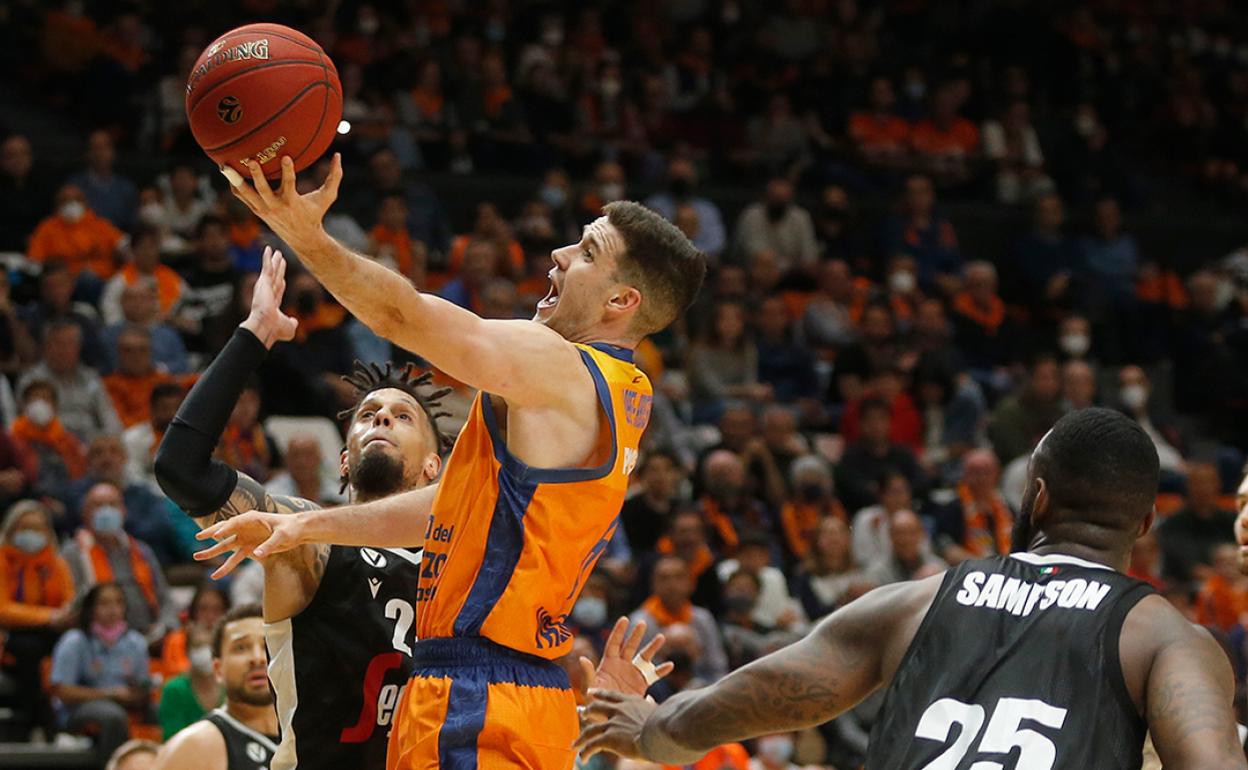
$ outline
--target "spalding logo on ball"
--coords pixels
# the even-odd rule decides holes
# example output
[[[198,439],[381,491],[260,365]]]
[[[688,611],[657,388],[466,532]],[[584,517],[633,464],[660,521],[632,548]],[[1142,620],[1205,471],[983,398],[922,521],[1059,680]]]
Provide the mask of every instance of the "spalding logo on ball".
[[[257,161],[268,178],[280,177],[280,156],[289,154],[297,172],[315,163],[331,145],[342,115],[342,90],[335,65],[316,42],[294,29],[280,25],[260,23],[243,26],[222,35],[203,52],[192,69],[187,83],[185,107],[191,131],[197,142],[214,161],[249,176],[244,161]]]

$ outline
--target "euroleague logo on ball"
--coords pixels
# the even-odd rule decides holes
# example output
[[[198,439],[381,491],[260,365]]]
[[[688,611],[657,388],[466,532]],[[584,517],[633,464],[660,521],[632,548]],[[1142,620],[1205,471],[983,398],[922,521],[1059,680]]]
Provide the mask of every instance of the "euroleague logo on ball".
[[[241,118],[242,112],[242,106],[239,100],[233,96],[225,96],[218,102],[217,109],[217,114],[222,121],[228,124],[234,124]]]

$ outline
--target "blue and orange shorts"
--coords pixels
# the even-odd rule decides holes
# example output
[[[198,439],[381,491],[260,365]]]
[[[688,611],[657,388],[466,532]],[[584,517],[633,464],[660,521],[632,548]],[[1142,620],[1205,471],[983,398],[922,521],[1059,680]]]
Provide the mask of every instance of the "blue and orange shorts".
[[[510,649],[480,637],[453,637],[418,640],[413,653],[414,670],[395,715],[388,749],[387,770],[570,770],[574,760],[573,744],[579,732],[575,700],[565,671],[551,661]]]

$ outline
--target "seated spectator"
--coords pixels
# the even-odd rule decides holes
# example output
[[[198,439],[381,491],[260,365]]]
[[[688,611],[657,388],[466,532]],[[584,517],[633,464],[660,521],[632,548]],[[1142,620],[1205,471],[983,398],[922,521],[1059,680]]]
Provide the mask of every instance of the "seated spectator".
[[[697,231],[691,239],[695,247],[707,255],[714,265],[726,248],[725,229],[719,207],[708,198],[696,194],[698,179],[696,168],[691,161],[676,155],[668,164],[667,175],[667,190],[651,195],[644,201],[645,205],[670,221],[676,222],[678,206],[689,206],[697,224]]]
[[[828,517],[837,518],[848,524],[848,516],[843,506],[835,494],[832,470],[826,461],[818,455],[810,454],[798,458],[789,465],[789,472],[793,496],[780,509],[780,522],[789,556],[796,560],[805,558],[814,541],[814,535],[820,521]]]
[[[1165,589],[1161,568],[1161,550],[1157,535],[1157,529],[1153,528],[1135,541],[1131,551],[1130,564],[1127,575],[1147,583],[1160,592]]]
[[[901,253],[914,257],[918,270],[919,287],[925,292],[952,295],[959,289],[962,260],[955,231],[952,224],[935,211],[935,198],[931,179],[923,174],[915,174],[906,179],[899,213],[885,219],[883,233],[883,253],[887,258]]]
[[[133,227],[138,207],[138,190],[132,181],[114,171],[115,153],[113,138],[107,130],[96,130],[89,135],[86,156],[87,166],[85,170],[71,177],[68,181],[82,190],[88,206],[95,212],[121,230],[128,230]]]
[[[1187,470],[1181,451],[1174,445],[1182,443],[1177,431],[1158,416],[1155,417],[1150,407],[1151,395],[1151,382],[1142,367],[1128,364],[1119,371],[1119,383],[1118,400],[1122,410],[1142,427],[1152,440],[1157,451],[1162,473],[1180,476]]]
[[[99,319],[89,304],[73,302],[74,280],[68,268],[61,259],[53,259],[43,265],[39,278],[39,291],[37,300],[24,305],[19,312],[19,317],[36,341],[42,342],[50,325],[61,320],[71,321],[79,327],[82,339],[82,358],[84,363],[97,368],[105,364],[106,358],[99,336]]]
[[[973,122],[959,115],[959,95],[954,84],[950,83],[939,88],[934,95],[930,114],[914,126],[911,136],[911,144],[923,169],[930,173],[944,185],[956,185],[966,182],[972,174],[980,149],[980,132]]]
[[[144,226],[136,230],[131,247],[132,259],[119,270],[105,285],[100,301],[101,314],[105,323],[109,325],[118,324],[125,319],[123,293],[125,289],[139,283],[148,283],[156,291],[156,306],[152,320],[168,318],[182,297],[186,289],[185,281],[174,270],[160,263],[159,232],[152,228]]]
[[[723,555],[733,554],[739,543],[739,533],[745,529],[772,532],[771,520],[766,508],[760,501],[750,495],[747,486],[747,466],[742,458],[730,450],[718,449],[708,454],[702,465],[703,494],[698,503],[698,509],[713,537],[715,548]]]
[[[155,479],[153,464],[156,450],[186,393],[182,385],[175,382],[160,382],[152,387],[149,400],[149,416],[147,420],[137,423],[122,433],[122,440],[128,456],[128,476],[134,481],[147,484],[155,494],[162,494]]]
[[[31,496],[38,478],[38,463],[36,455],[6,431],[0,431],[0,508],[7,510],[13,503]]]
[[[1091,324],[1085,316],[1071,313],[1063,317],[1059,325],[1057,343],[1058,349],[1067,360],[1080,361],[1090,361],[1092,352],[1092,331]]]
[[[328,298],[323,288],[310,273],[300,273],[289,279],[283,311],[298,321],[294,345],[277,346],[271,352],[261,373],[265,403],[282,404],[282,414],[317,415],[335,420],[338,412],[354,403],[353,388],[341,378],[350,372],[354,360],[347,314],[342,306]]]
[[[739,399],[760,402],[769,400],[772,395],[771,386],[758,382],[758,351],[747,332],[745,307],[738,302],[726,301],[716,305],[713,320],[706,332],[690,346],[686,370],[689,375],[695,422],[712,422],[718,419],[723,409],[725,399]]]
[[[615,616],[610,612],[611,596],[616,587],[608,575],[600,571],[595,571],[586,578],[585,585],[568,616],[568,626],[577,637],[584,637],[591,641],[596,654],[600,654],[612,629]]]
[[[841,419],[840,432],[846,443],[856,442],[860,436],[860,407],[865,400],[874,399],[884,402],[889,406],[891,419],[889,439],[894,443],[902,445],[917,453],[923,449],[923,422],[914,400],[904,387],[905,374],[896,367],[877,372],[865,382],[861,397],[846,403]]]
[[[39,726],[50,736],[55,727],[51,706],[43,690],[41,678],[42,661],[51,653],[56,639],[72,621],[74,589],[69,567],[57,552],[57,542],[48,512],[38,502],[27,500],[18,502],[9,508],[0,531],[0,630],[6,635],[2,671],[13,678],[16,689],[16,702],[28,709],[23,726],[27,734],[32,727]]]
[[[266,432],[259,420],[261,396],[258,384],[254,380],[245,386],[231,413],[230,418],[218,446],[218,452],[222,461],[262,483],[266,482],[279,455],[275,442]]]
[[[489,319],[512,320],[525,317],[518,297],[516,284],[505,278],[496,278],[487,283],[480,294],[481,317]]]
[[[1000,467],[996,458],[989,450],[977,449],[966,454],[962,466],[962,479],[956,488],[958,499],[938,510],[935,516],[935,541],[938,552],[945,561],[953,566],[969,559],[977,559],[1010,553],[1014,517],[998,490]]]
[[[1212,563],[1209,577],[1201,585],[1197,596],[1196,607],[1198,622],[1223,635],[1228,634],[1240,625],[1242,616],[1248,609],[1248,576],[1243,575],[1239,569],[1238,546],[1230,544],[1223,544],[1215,547],[1211,554]]]
[[[837,184],[830,184],[823,187],[821,194],[821,205],[814,216],[817,241],[822,260],[861,260],[866,254],[863,224],[860,219],[857,207],[844,186]]]
[[[878,482],[878,503],[859,510],[852,518],[851,526],[853,553],[856,564],[864,569],[888,555],[892,549],[889,531],[889,524],[893,514],[899,511],[913,511],[917,509],[916,502],[912,496],[910,483],[903,474],[890,470]]]
[[[392,195],[382,199],[377,218],[377,223],[369,234],[368,252],[384,264],[388,264],[422,288],[425,284],[425,267],[427,251],[423,244],[412,239],[407,224],[407,205],[402,196]]]
[[[211,187],[204,178],[198,176],[190,165],[178,164],[173,167],[167,178],[167,190],[164,177],[158,182],[163,192],[159,222],[176,240],[172,251],[180,255],[186,252],[194,241],[199,222],[212,211],[213,203],[210,197]]]
[[[1009,103],[1000,118],[985,122],[982,133],[984,154],[995,170],[997,200],[1009,204],[1030,202],[1043,195],[1052,194],[1056,186],[1044,169],[1044,157],[1037,134],[1030,120],[1030,107],[1025,100],[1016,100]]]
[[[229,250],[230,258],[235,268],[242,273],[259,273],[262,256],[267,244],[263,236],[260,220],[247,206],[242,200],[231,196],[225,196],[223,200],[224,217],[228,228]]]
[[[81,441],[63,425],[58,415],[58,401],[55,388],[46,380],[30,380],[20,392],[22,414],[13,421],[10,431],[11,437],[18,451],[33,457],[36,473],[31,490],[38,497],[53,497],[59,495],[71,481],[81,477],[86,469],[85,452]]]
[[[781,257],[774,250],[763,249],[748,254],[746,262],[748,289],[746,297],[749,304],[753,305],[778,292],[781,284],[785,276],[781,268]]]
[[[843,349],[836,355],[836,364],[828,399],[835,403],[849,403],[864,397],[868,383],[882,373],[896,369],[902,351],[897,343],[894,321],[890,308],[883,303],[873,302],[864,307],[861,318],[858,341]]]
[[[1123,232],[1120,207],[1117,200],[1109,196],[1097,201],[1094,210],[1094,229],[1092,234],[1080,241],[1080,257],[1082,265],[1090,272],[1092,280],[1090,284],[1098,290],[1101,299],[1119,306],[1133,297],[1135,293],[1135,281],[1140,262],[1138,247],[1133,236]]]
[[[973,447],[982,444],[984,440],[983,422],[987,409],[981,389],[967,376],[954,374],[938,356],[926,354],[921,356],[914,377],[914,390],[923,425],[922,463],[943,481],[952,482],[958,471],[962,456]]]
[[[462,264],[457,276],[438,290],[438,295],[460,306],[479,314],[482,306],[481,294],[485,288],[496,276],[499,271],[499,251],[496,243],[488,240],[474,240],[465,246]]]
[[[917,264],[913,257],[903,254],[898,254],[889,259],[883,283],[878,292],[878,300],[887,303],[894,315],[899,331],[904,334],[909,333],[913,325],[918,306],[925,297],[918,287],[917,276]]]
[[[1219,501],[1220,481],[1217,469],[1213,464],[1193,463],[1188,470],[1187,483],[1187,502],[1184,507],[1161,522],[1156,531],[1162,554],[1162,570],[1165,578],[1194,588],[1212,575],[1213,550],[1221,544],[1234,543],[1235,512],[1221,508]]]
[[[526,266],[524,252],[520,244],[514,237],[507,221],[500,213],[495,204],[486,202],[478,205],[474,227],[470,233],[456,236],[453,240],[448,257],[447,269],[454,276],[466,271],[467,252],[470,245],[475,241],[484,241],[494,244],[499,259],[494,268],[497,275],[511,277],[514,281],[524,277]]]
[[[340,490],[340,480],[325,474],[320,442],[314,436],[305,434],[292,436],[285,451],[285,470],[273,476],[266,484],[266,490],[271,494],[302,498],[326,506],[341,504],[347,500]]]
[[[621,524],[633,549],[642,553],[652,551],[669,527],[681,494],[681,486],[685,479],[684,470],[675,456],[660,450],[648,451],[636,471],[639,490],[624,502],[620,513]]]
[[[74,321],[66,319],[50,322],[45,330],[40,362],[27,370],[18,383],[18,391],[24,390],[26,385],[36,380],[48,382],[57,390],[57,410],[65,427],[83,441],[89,441],[101,433],[118,433],[123,428],[99,375],[82,361],[83,342],[81,329]]]
[[[808,455],[811,448],[809,442],[799,431],[798,416],[793,409],[779,405],[771,405],[763,409],[761,417],[761,435],[763,447],[753,449],[753,453],[759,455],[769,465],[773,465],[780,478],[770,479],[771,468],[765,469],[764,488],[768,490],[769,502],[778,507],[789,495],[790,490],[787,485],[793,463],[799,458]],[[747,443],[745,450],[747,456],[751,454],[752,448],[759,443],[755,440]],[[767,450],[762,453],[758,449]]]
[[[9,135],[0,145],[0,251],[26,252],[28,238],[44,215],[51,207],[51,194],[44,175],[36,172],[33,152],[29,138],[15,133]]]
[[[684,560],[694,581],[692,600],[695,604],[715,610],[719,607],[721,587],[716,571],[712,568],[717,560],[708,542],[706,526],[700,513],[692,508],[683,508],[673,514],[667,529],[654,548],[654,553],[660,556],[673,555]],[[648,580],[641,580],[636,587],[640,588],[648,584]],[[654,564],[649,564],[647,569],[652,571]],[[639,596],[636,600],[641,601],[645,596]]]
[[[891,422],[891,410],[888,404],[878,399],[866,399],[860,407],[861,438],[846,448],[837,470],[837,486],[846,505],[852,510],[860,510],[875,501],[877,492],[871,487],[873,480],[880,479],[889,471],[899,472],[907,478],[913,489],[923,484],[922,473],[913,454],[909,449],[890,440]]]
[[[857,338],[857,330],[850,312],[855,298],[853,278],[848,262],[837,259],[823,261],[819,266],[817,289],[806,305],[801,324],[802,333],[806,343],[827,358],[835,354],[837,350],[853,344]]]
[[[126,511],[125,529],[131,535],[149,545],[163,566],[188,561],[191,550],[183,543],[166,507],[166,500],[145,483],[127,478],[128,460],[125,446],[119,436],[102,435],[96,438],[87,448],[87,471],[85,475],[68,486],[62,494],[67,513],[57,521],[57,529],[68,536],[82,526],[83,506],[87,493],[99,483],[108,483],[122,490]]]
[[[741,569],[730,575],[724,582],[724,594],[723,605],[720,615],[720,626],[730,669],[735,669],[798,640],[802,635],[789,630],[772,627],[758,620],[758,611],[764,604],[765,600],[762,596],[762,583],[756,574]]]
[[[869,566],[866,572],[867,578],[877,586],[927,577],[938,573],[948,567],[943,561],[931,554],[926,533],[918,516],[910,511],[900,511],[893,514],[889,523],[889,533],[891,549],[888,555]]]
[[[910,150],[910,125],[893,111],[896,101],[892,82],[887,76],[876,76],[870,83],[869,108],[851,113],[848,129],[849,137],[857,153],[868,166],[889,170],[901,168],[907,160]]]
[[[809,140],[807,131],[801,119],[794,115],[791,100],[783,93],[774,93],[769,96],[765,114],[756,116],[747,120],[745,150],[739,150],[739,157],[766,172],[792,178],[799,174],[809,162]]]
[[[30,331],[23,322],[18,307],[13,300],[12,289],[7,271],[0,271],[0,375],[7,376],[11,381],[19,375],[22,369],[35,361],[38,356],[38,346]]]
[[[159,563],[148,545],[127,534],[124,529],[126,510],[121,490],[107,482],[98,484],[89,491],[83,502],[83,526],[64,545],[62,553],[74,577],[74,584],[80,597],[98,583],[117,584],[125,592],[125,619],[129,627],[142,634],[151,642],[161,640],[168,631],[176,627],[176,611],[168,595],[168,585]]]
[[[124,743],[114,751],[105,766],[104,770],[154,770],[157,766],[156,759],[160,749],[160,745],[152,741],[143,739],[131,739]]]
[[[761,736],[755,740],[756,752],[750,761],[749,770],[798,770],[798,766],[793,762],[797,733],[783,733]]]
[[[811,621],[815,622],[859,597],[872,587],[856,564],[856,556],[852,550],[850,528],[843,520],[834,516],[828,516],[820,519],[812,536],[810,548],[797,570],[793,583],[793,592]]]
[[[427,245],[433,253],[446,253],[450,243],[449,220],[434,190],[426,184],[404,179],[403,168],[395,152],[387,147],[374,152],[369,159],[372,183],[359,186],[348,203],[348,208],[358,222],[366,227],[371,227],[380,208],[380,200],[394,194],[401,195],[407,204],[409,232],[412,238]]]
[[[693,583],[688,566],[682,559],[674,556],[664,556],[656,563],[651,578],[652,593],[630,617],[632,623],[645,620],[647,626],[645,642],[674,625],[687,625],[694,631],[700,655],[691,674],[704,682],[711,683],[723,677],[728,672],[728,663],[715,619],[707,609],[692,604]]]
[[[156,386],[169,383],[180,385],[178,378],[157,368],[152,355],[152,334],[148,329],[137,325],[127,325],[117,336],[117,369],[102,380],[124,427],[128,428],[151,419],[151,404],[153,391]]]
[[[125,592],[116,583],[101,581],[90,586],[83,597],[78,627],[67,632],[57,643],[53,652],[50,678],[51,692],[60,705],[62,726],[72,732],[92,736],[98,763],[102,763],[128,738],[131,713],[138,719],[144,719],[149,709],[149,660],[145,638],[127,624],[128,604]]]
[[[784,405],[810,401],[817,397],[818,386],[813,357],[807,348],[796,341],[784,300],[777,294],[764,299],[756,314],[758,376],[760,383],[770,386],[774,399]]]
[[[1056,360],[1049,356],[1039,356],[1032,365],[1029,380],[1018,393],[1007,396],[1001,400],[991,414],[988,427],[988,436],[997,457],[1007,463],[1030,452],[1039,440],[1063,414],[1059,368]]]
[[[1062,398],[1065,408],[1069,411],[1094,407],[1098,405],[1096,396],[1097,388],[1096,376],[1092,368],[1087,362],[1080,360],[1071,360],[1062,365]]]
[[[952,309],[956,346],[963,355],[966,365],[977,381],[986,384],[995,382],[1015,359],[1017,342],[1013,325],[1007,316],[1005,305],[997,293],[998,283],[996,268],[986,260],[967,263],[964,273],[964,289],[955,296]]]
[[[736,254],[747,255],[762,251],[772,251],[779,255],[779,269],[783,275],[795,270],[812,271],[820,258],[811,213],[794,201],[795,194],[792,183],[779,176],[768,182],[763,200],[751,204],[742,211],[737,221],[733,247]]]
[[[166,680],[161,693],[158,718],[164,740],[196,721],[224,702],[224,691],[213,670],[211,644],[214,627],[229,609],[229,601],[218,589],[202,585],[190,602],[186,624],[168,635],[165,640],[162,667]]]
[[[799,603],[790,596],[787,580],[779,568],[772,565],[773,541],[771,536],[756,532],[743,534],[736,557],[722,561],[715,568],[723,586],[723,609],[728,610],[727,601],[729,595],[728,583],[736,574],[745,573],[756,579],[759,584],[750,618],[760,626],[770,629],[781,629],[803,634],[808,626],[808,622]]]
[[[208,350],[205,332],[215,319],[228,314],[235,296],[235,288],[240,278],[239,271],[234,266],[231,254],[228,227],[225,221],[216,216],[206,216],[200,220],[196,233],[196,249],[192,264],[184,273],[186,288],[175,313],[175,325],[182,330],[188,349],[198,352],[216,352]]]
[[[54,258],[64,261],[72,276],[84,287],[94,281],[97,296],[101,282],[111,277],[116,270],[119,256],[126,248],[126,237],[118,228],[89,208],[82,190],[74,184],[66,184],[58,191],[55,201],[57,208],[55,213],[42,220],[31,235],[27,251],[28,259],[38,263],[45,263]],[[90,275],[86,278],[82,277],[84,272]]]
[[[139,328],[150,336],[150,357],[155,366],[163,372],[176,375],[189,371],[190,367],[186,348],[179,333],[173,328],[158,320],[158,302],[155,288],[151,283],[141,282],[124,287],[121,295],[122,321],[104,330],[102,341],[106,351],[108,372],[117,367],[119,339],[126,328]]]
[[[1081,265],[1079,252],[1074,242],[1064,234],[1063,227],[1065,215],[1061,197],[1052,192],[1035,200],[1032,230],[1018,240],[1014,247],[1009,268],[1005,271],[1007,294],[1010,300],[1029,309],[1038,316],[1051,320],[1054,310],[1071,308],[1077,298],[1075,279]]]
[[[583,223],[591,222],[601,216],[603,207],[609,203],[624,199],[627,193],[627,180],[624,167],[618,162],[608,160],[599,163],[594,167],[593,177],[586,190],[579,199],[577,205],[578,219]]]

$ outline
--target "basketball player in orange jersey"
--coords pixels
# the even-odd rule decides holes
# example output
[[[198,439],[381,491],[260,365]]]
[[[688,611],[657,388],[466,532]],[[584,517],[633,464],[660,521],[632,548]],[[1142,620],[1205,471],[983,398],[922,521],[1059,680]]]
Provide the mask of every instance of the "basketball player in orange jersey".
[[[650,409],[651,383],[633,363],[633,349],[644,337],[669,325],[690,305],[705,275],[705,258],[672,223],[634,202],[614,202],[585,230],[580,241],[552,252],[551,287],[531,320],[488,320],[420,290],[398,274],[343,246],[325,233],[320,223],[337,194],[343,173],[338,156],[323,187],[303,196],[296,192],[293,164],[284,157],[281,188],[274,191],[253,163],[250,183],[232,174],[232,190],[283,239],[336,298],[376,333],[417,354],[452,377],[480,390],[436,489],[415,490],[360,505],[289,515],[255,512],[220,523],[200,534],[220,540],[216,553],[233,549],[227,568],[253,553],[259,558],[311,542],[380,547],[425,546],[418,601],[414,670],[391,735],[388,766],[396,770],[524,768],[562,770],[571,766],[578,721],[567,677],[552,661],[568,652],[572,638],[565,621],[585,581],[613,534]]]

